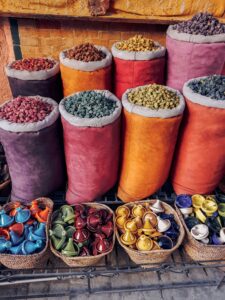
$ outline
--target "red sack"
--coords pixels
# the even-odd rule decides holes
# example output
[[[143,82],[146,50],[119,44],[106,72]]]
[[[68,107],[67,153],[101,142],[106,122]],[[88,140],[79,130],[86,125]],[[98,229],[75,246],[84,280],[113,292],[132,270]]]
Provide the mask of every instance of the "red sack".
[[[64,144],[68,181],[68,187],[66,195],[66,201],[70,204],[93,201],[98,197],[101,196],[114,186],[117,180],[118,174],[119,153],[120,145],[120,127],[121,103],[113,94],[108,91],[104,91],[97,90],[95,91],[105,93],[105,96],[117,102],[117,107],[113,113],[109,116],[98,118],[89,119],[76,117],[68,113],[65,109],[64,104],[65,98],[60,102],[59,109],[61,114],[62,120],[64,140]]]
[[[118,50],[115,43],[112,47],[112,52],[114,59],[114,92],[117,97],[121,100],[123,94],[127,89],[153,83],[164,84],[165,62],[165,55],[166,49],[157,43],[154,44],[161,46],[158,50],[154,51],[139,51],[141,52]]]
[[[183,93],[186,100],[186,108],[175,153],[174,158],[172,176],[172,184],[174,189],[177,194],[209,194],[216,188],[224,176],[225,170],[225,101],[214,100],[208,97],[195,93],[187,86],[190,81],[184,84]]]
[[[225,34],[210,36],[195,35],[183,33],[179,33],[170,26],[168,27],[166,39],[166,46],[168,55],[167,70],[167,86],[183,91],[182,90],[184,83],[192,78],[217,74],[221,74],[222,72],[225,61]]]

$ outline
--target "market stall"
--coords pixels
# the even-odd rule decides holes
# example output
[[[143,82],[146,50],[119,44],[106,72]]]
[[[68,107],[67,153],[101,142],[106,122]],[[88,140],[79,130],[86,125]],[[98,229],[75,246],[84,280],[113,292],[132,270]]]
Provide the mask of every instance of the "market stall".
[[[225,174],[225,129],[224,125],[225,101],[225,77],[223,73],[225,62],[225,24],[214,16],[222,16],[224,9],[221,1],[214,11],[202,12],[164,29],[164,47],[159,36],[158,40],[136,33],[132,37],[121,34],[105,46],[92,39],[85,39],[60,48],[48,47],[43,51],[42,44],[49,32],[39,39],[36,56],[28,57],[19,22],[11,23],[13,44],[19,33],[22,42],[12,61],[7,62],[5,69],[12,96],[0,104],[0,139],[6,155],[2,159],[1,176],[4,189],[11,179],[11,190],[0,198],[0,285],[59,280],[82,277],[87,279],[89,293],[98,291],[91,288],[91,277],[117,274],[172,271],[182,273],[198,267],[200,271],[210,266],[221,273],[216,278],[195,282],[196,285],[218,285],[224,281],[225,253],[225,196],[220,188]],[[143,14],[132,2],[127,10],[115,0],[114,9]],[[83,11],[85,18],[97,8],[90,0],[88,10]],[[171,282],[172,286],[193,286],[184,278],[180,282]],[[126,291],[126,286],[116,285],[107,291]],[[198,8],[185,6],[187,10],[180,15],[193,14]],[[100,10],[104,15],[110,6],[106,0]],[[153,4],[150,11],[146,9],[146,15],[157,15]],[[157,284],[155,288],[169,288],[169,284]],[[154,288],[151,283],[139,290],[149,290]],[[6,4],[2,9],[6,13],[10,13]],[[73,35],[78,39],[80,32],[75,30]],[[52,11],[53,16],[58,9],[56,5]],[[29,14],[29,7],[24,6],[24,11]],[[170,14],[176,15],[176,6]],[[43,6],[37,6],[41,14]],[[161,11],[159,19],[165,17]],[[105,32],[99,31],[99,37]],[[28,298],[34,295],[27,293]]]

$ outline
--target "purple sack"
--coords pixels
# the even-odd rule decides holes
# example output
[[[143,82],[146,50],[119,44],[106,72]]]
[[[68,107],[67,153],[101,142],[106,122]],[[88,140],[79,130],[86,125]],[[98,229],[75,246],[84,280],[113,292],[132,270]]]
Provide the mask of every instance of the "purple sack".
[[[39,97],[43,100],[53,105],[53,111],[42,121],[34,123],[12,123],[6,120],[0,120],[0,139],[4,149],[8,165],[12,183],[11,200],[13,201],[18,200],[26,203],[36,198],[47,195],[63,186],[64,182],[64,163],[63,150],[60,141],[60,126],[58,106],[53,99]]]
[[[5,68],[6,75],[7,75],[11,91],[14,98],[20,96],[20,95],[25,96],[30,96],[39,95],[45,97],[51,98],[58,102],[63,98],[62,85],[61,76],[59,68],[59,64],[56,60],[54,65],[51,69],[35,71],[20,70],[16,70],[11,67],[12,63],[7,65]]]

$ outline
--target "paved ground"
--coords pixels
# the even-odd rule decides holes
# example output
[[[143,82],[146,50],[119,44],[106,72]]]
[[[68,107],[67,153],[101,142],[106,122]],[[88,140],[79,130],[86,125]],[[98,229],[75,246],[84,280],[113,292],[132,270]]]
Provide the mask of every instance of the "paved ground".
[[[177,300],[181,299],[190,300],[225,300],[225,272],[220,268],[214,268],[210,265],[204,267],[192,262],[185,257],[183,251],[176,251],[166,263],[171,267],[169,272],[166,268],[159,268],[157,272],[153,271],[147,272],[131,263],[120,247],[117,251],[114,251],[108,256],[107,262],[103,259],[99,264],[96,270],[105,269],[105,263],[109,267],[115,268],[117,259],[117,264],[121,270],[132,270],[135,266],[135,271],[140,273],[123,273],[110,278],[112,272],[103,276],[95,277],[90,280],[90,285],[92,292],[102,291],[104,293],[92,294],[87,294],[88,283],[87,279],[75,278],[73,277],[69,280],[57,280],[48,282],[24,283],[16,284],[14,283],[7,286],[2,286],[1,276],[0,279],[0,300],[14,299],[27,299],[27,294],[34,299],[39,299],[48,300],[46,299],[67,300],[75,299],[84,300],[118,300],[124,299],[135,300],[150,299],[159,300]],[[47,276],[52,273],[54,267],[54,274],[59,271],[62,277],[63,272],[75,271],[75,269],[71,269],[66,266],[57,258],[51,255],[51,259],[44,273]],[[116,289],[121,289],[127,292],[108,293]],[[142,291],[146,286],[151,287],[152,291]],[[217,288],[216,287],[222,279],[224,284]],[[34,275],[39,276],[41,271],[36,271]],[[4,274],[4,269],[1,270],[0,275]],[[175,285],[181,287],[178,289],[174,289]],[[24,280],[25,273],[32,271],[27,271],[22,275]],[[170,289],[163,289],[169,285]],[[183,271],[188,268],[188,272]],[[189,285],[188,288],[183,285]],[[198,287],[189,287],[194,285]],[[90,271],[90,268],[85,271]]]
[[[218,289],[214,287],[182,288],[178,289],[172,289],[159,291],[159,290],[143,292],[142,291],[121,293],[108,293],[89,295],[86,292],[76,295],[76,291],[84,289],[87,287],[86,280],[80,279],[73,279],[65,281],[54,281],[50,283],[36,283],[15,285],[7,287],[0,287],[0,299],[6,299],[10,296],[12,300],[15,295],[20,296],[20,299],[27,299],[25,295],[28,293],[33,295],[33,299],[41,299],[45,300],[50,299],[70,300],[74,299],[85,300],[106,300],[104,299],[113,300],[123,300],[121,299],[138,300],[146,299],[165,300],[181,299],[190,300],[216,300],[225,299],[225,284]],[[92,284],[92,288],[98,288],[104,285],[106,289],[111,289],[111,287],[117,287],[122,286],[131,287],[134,285],[137,287],[145,286],[143,285],[158,283],[158,277],[153,273],[142,273],[140,274],[123,274],[113,278],[103,278],[101,277],[93,279]],[[162,276],[162,285],[168,280],[168,283],[172,281],[177,282],[179,277],[182,282],[182,274],[171,274],[169,273]],[[54,293],[55,297],[35,297],[38,293],[49,294]],[[56,295],[69,290],[71,291],[71,296],[58,296]],[[196,280],[199,280],[198,275],[196,271]]]

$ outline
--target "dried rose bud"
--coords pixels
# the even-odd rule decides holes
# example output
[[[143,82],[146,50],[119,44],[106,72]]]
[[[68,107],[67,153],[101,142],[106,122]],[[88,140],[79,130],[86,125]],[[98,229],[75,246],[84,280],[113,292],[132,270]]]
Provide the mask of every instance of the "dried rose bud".
[[[106,55],[103,51],[99,50],[93,45],[89,43],[86,43],[79,45],[71,49],[64,51],[65,57],[71,59],[76,59],[76,60],[88,62],[93,61],[99,61],[105,58],[106,56]]]
[[[14,61],[11,65],[10,67],[13,69],[17,70],[36,71],[45,70],[53,68],[56,63],[55,61],[47,58],[24,58],[26,59],[18,60]]]
[[[47,117],[46,116],[50,114],[53,108],[51,104],[42,101],[38,98],[32,97],[26,97],[20,96],[16,98],[7,103],[0,108],[0,118],[3,119],[16,123],[31,123],[43,120]]]

